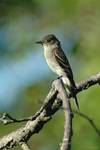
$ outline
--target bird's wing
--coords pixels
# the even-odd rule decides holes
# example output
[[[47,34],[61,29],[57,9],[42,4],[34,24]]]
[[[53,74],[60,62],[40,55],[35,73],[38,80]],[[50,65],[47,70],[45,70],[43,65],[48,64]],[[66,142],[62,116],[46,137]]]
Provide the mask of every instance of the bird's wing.
[[[76,87],[75,82],[73,78],[73,74],[69,63],[67,58],[62,49],[60,50],[56,48],[54,51],[54,56],[57,61],[61,67],[62,67],[66,74],[66,75],[69,79],[71,83],[71,88],[70,86],[72,95],[75,99],[75,101],[78,109],[79,109],[78,100],[77,102],[76,92],[75,94]]]
[[[62,67],[66,74],[69,79],[74,87],[75,87],[75,83],[73,79],[73,74],[71,68],[71,67],[67,58],[62,49],[58,50],[60,49],[56,48],[57,49],[54,49],[53,53],[54,51],[54,56],[57,61],[61,67]]]

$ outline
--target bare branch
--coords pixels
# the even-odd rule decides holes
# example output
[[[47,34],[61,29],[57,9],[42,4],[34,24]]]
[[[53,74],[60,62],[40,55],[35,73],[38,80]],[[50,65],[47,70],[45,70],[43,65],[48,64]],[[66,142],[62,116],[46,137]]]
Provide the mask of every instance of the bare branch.
[[[20,122],[24,122],[32,119],[33,117],[33,120],[39,115],[45,106],[48,102],[48,100],[51,95],[52,92],[52,96],[54,96],[58,93],[55,93],[58,91],[54,91],[54,90],[52,87],[48,95],[48,96],[45,101],[43,105],[39,111],[34,115],[30,117],[22,119],[17,119],[13,118],[9,115],[6,113],[2,114],[4,115],[0,117],[0,122],[3,122],[3,124],[6,124]],[[100,73],[97,74],[92,76],[87,79],[80,82],[81,83],[76,84],[77,88],[76,92],[77,94],[82,91],[87,89],[92,86],[96,84],[100,84]],[[69,95],[69,99],[71,96],[72,95]],[[60,103],[61,105],[61,102]]]
[[[93,120],[89,117],[81,112],[74,110],[73,112],[78,115],[82,117],[88,121],[95,131],[100,138],[100,131],[97,127]]]
[[[40,111],[37,112],[31,119],[31,120],[26,123],[26,125],[15,131],[7,135],[0,139],[0,149],[9,149],[17,145],[19,145],[19,143],[24,142],[26,143],[30,137],[34,134],[39,132],[42,128],[46,122],[48,122],[51,118],[51,117],[58,109],[56,105],[53,106],[53,103],[56,98],[57,94],[57,92],[52,86],[52,88],[47,96],[45,100],[45,103],[43,107],[41,107]]]
[[[9,149],[17,145],[19,145],[19,143],[23,142],[27,143],[28,139],[34,134],[39,132],[41,130],[45,123],[49,121],[54,113],[59,110],[59,109],[62,105],[62,103],[61,99],[63,99],[63,106],[66,106],[67,110],[66,113],[69,109],[71,110],[68,98],[64,92],[63,91],[63,95],[62,93],[60,88],[60,92],[56,85],[54,89],[54,84],[50,91],[45,100],[44,104],[36,114],[31,117],[28,118],[29,120],[26,124],[19,129],[7,135],[0,139],[0,149]],[[77,89],[76,93],[78,93],[90,87],[95,84],[100,84],[100,73],[99,73],[96,75],[91,77],[87,80],[80,82],[82,83],[77,84]],[[4,118],[0,119],[2,123],[11,123],[17,120],[8,115],[6,116],[5,114],[6,118],[7,120],[7,116],[9,121],[6,121]],[[66,116],[66,120],[69,120],[68,124],[72,124],[71,119],[72,121],[72,118],[70,119],[67,117],[72,117],[70,112],[67,113],[69,114],[65,114]],[[62,96],[59,98],[59,91]],[[65,129],[70,128],[66,126]],[[66,135],[63,136],[65,136],[64,139],[66,140]],[[66,99],[66,104],[64,104]],[[68,132],[68,129],[67,131],[64,132]],[[70,95],[69,99],[71,97]],[[28,119],[24,120],[27,121],[27,120]],[[65,142],[65,141],[63,142],[64,144]],[[59,100],[56,99],[58,98]],[[19,122],[21,122],[20,120]]]
[[[0,122],[1,122],[5,125],[13,123],[22,122],[23,122],[27,121],[31,119],[30,117],[28,118],[22,118],[24,119],[20,118],[22,119],[16,119],[11,116],[7,113],[4,113],[0,118]]]
[[[97,74],[92,76],[87,79],[82,81],[78,84],[75,86],[77,86],[77,90],[76,93],[78,93],[89,88],[90,87],[96,84],[99,84],[100,86],[100,73]]]
[[[21,148],[24,150],[31,150],[28,145],[27,143],[23,142],[21,144]]]
[[[62,99],[63,103],[63,105],[65,116],[64,132],[64,134],[63,141],[61,145],[60,150],[70,150],[71,148],[71,144],[72,130],[72,112],[70,102],[68,97],[67,94],[66,90],[63,83],[61,79],[57,80],[56,79],[53,83],[54,86],[58,92],[57,98],[60,99]]]

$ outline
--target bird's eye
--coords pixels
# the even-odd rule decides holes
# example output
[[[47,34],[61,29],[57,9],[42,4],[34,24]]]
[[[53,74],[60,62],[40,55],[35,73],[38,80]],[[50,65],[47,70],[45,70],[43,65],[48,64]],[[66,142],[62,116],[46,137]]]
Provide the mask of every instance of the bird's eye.
[[[53,40],[49,39],[48,38],[47,42],[51,42]]]

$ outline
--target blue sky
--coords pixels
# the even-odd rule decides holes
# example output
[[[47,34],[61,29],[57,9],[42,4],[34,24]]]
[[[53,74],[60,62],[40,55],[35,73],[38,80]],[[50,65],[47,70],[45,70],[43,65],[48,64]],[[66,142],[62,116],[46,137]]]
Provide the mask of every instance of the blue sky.
[[[4,61],[0,67],[0,106],[5,107],[7,107],[11,105],[12,101],[14,101],[14,98],[18,92],[19,92],[26,86],[34,83],[38,81],[39,82],[43,77],[48,75],[49,73],[49,68],[47,66],[43,57],[43,54],[41,50],[39,53],[35,53],[31,51],[31,53],[27,53],[23,59],[22,58],[15,61],[13,60],[8,60],[10,59],[4,60]]]
[[[2,108],[6,109],[7,107],[11,106],[14,101],[16,100],[15,98],[18,92],[19,93],[24,88],[29,85],[38,82],[43,78],[47,76],[48,76],[48,74],[52,73],[48,67],[45,61],[43,54],[43,50],[41,46],[34,47],[35,43],[36,42],[33,42],[35,30],[33,33],[33,27],[34,19],[29,16],[26,17],[24,16],[14,21],[12,20],[6,24],[1,27],[0,28],[0,55],[1,53],[0,60],[0,109]],[[53,33],[57,35],[59,37],[63,44],[63,48],[68,51],[70,51],[73,47],[78,37],[78,33],[75,28],[71,27],[69,23],[67,27],[63,22],[58,28],[56,27],[46,29],[40,32],[40,34],[36,35],[35,39],[37,40],[37,36],[39,39],[44,35],[45,35],[49,33]],[[21,45],[23,49],[25,49],[25,53],[24,56],[19,58],[15,60],[8,57],[2,56],[2,54],[6,54],[6,52],[9,53],[13,51],[16,51],[16,53],[21,49]],[[65,31],[63,30],[68,28],[68,26],[70,26],[72,34],[71,34],[67,37],[63,34],[65,34]],[[25,48],[24,47],[25,44]]]

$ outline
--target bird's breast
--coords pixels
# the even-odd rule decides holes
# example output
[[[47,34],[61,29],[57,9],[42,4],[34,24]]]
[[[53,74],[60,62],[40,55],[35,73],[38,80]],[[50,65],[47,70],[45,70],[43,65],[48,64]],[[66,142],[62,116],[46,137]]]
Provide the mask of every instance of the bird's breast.
[[[47,63],[51,70],[59,76],[64,76],[62,77],[63,83],[69,87],[70,87],[70,83],[71,85],[69,78],[67,78],[66,74],[63,69],[62,67],[61,69],[61,67],[54,56],[53,52],[51,51],[54,49],[51,48],[50,50],[50,48],[45,46],[44,49],[44,55]]]
[[[44,55],[47,63],[51,70],[57,74],[57,75],[61,76],[63,73],[63,72],[62,68],[61,68],[53,55],[52,49],[47,48],[49,47],[44,47]]]

